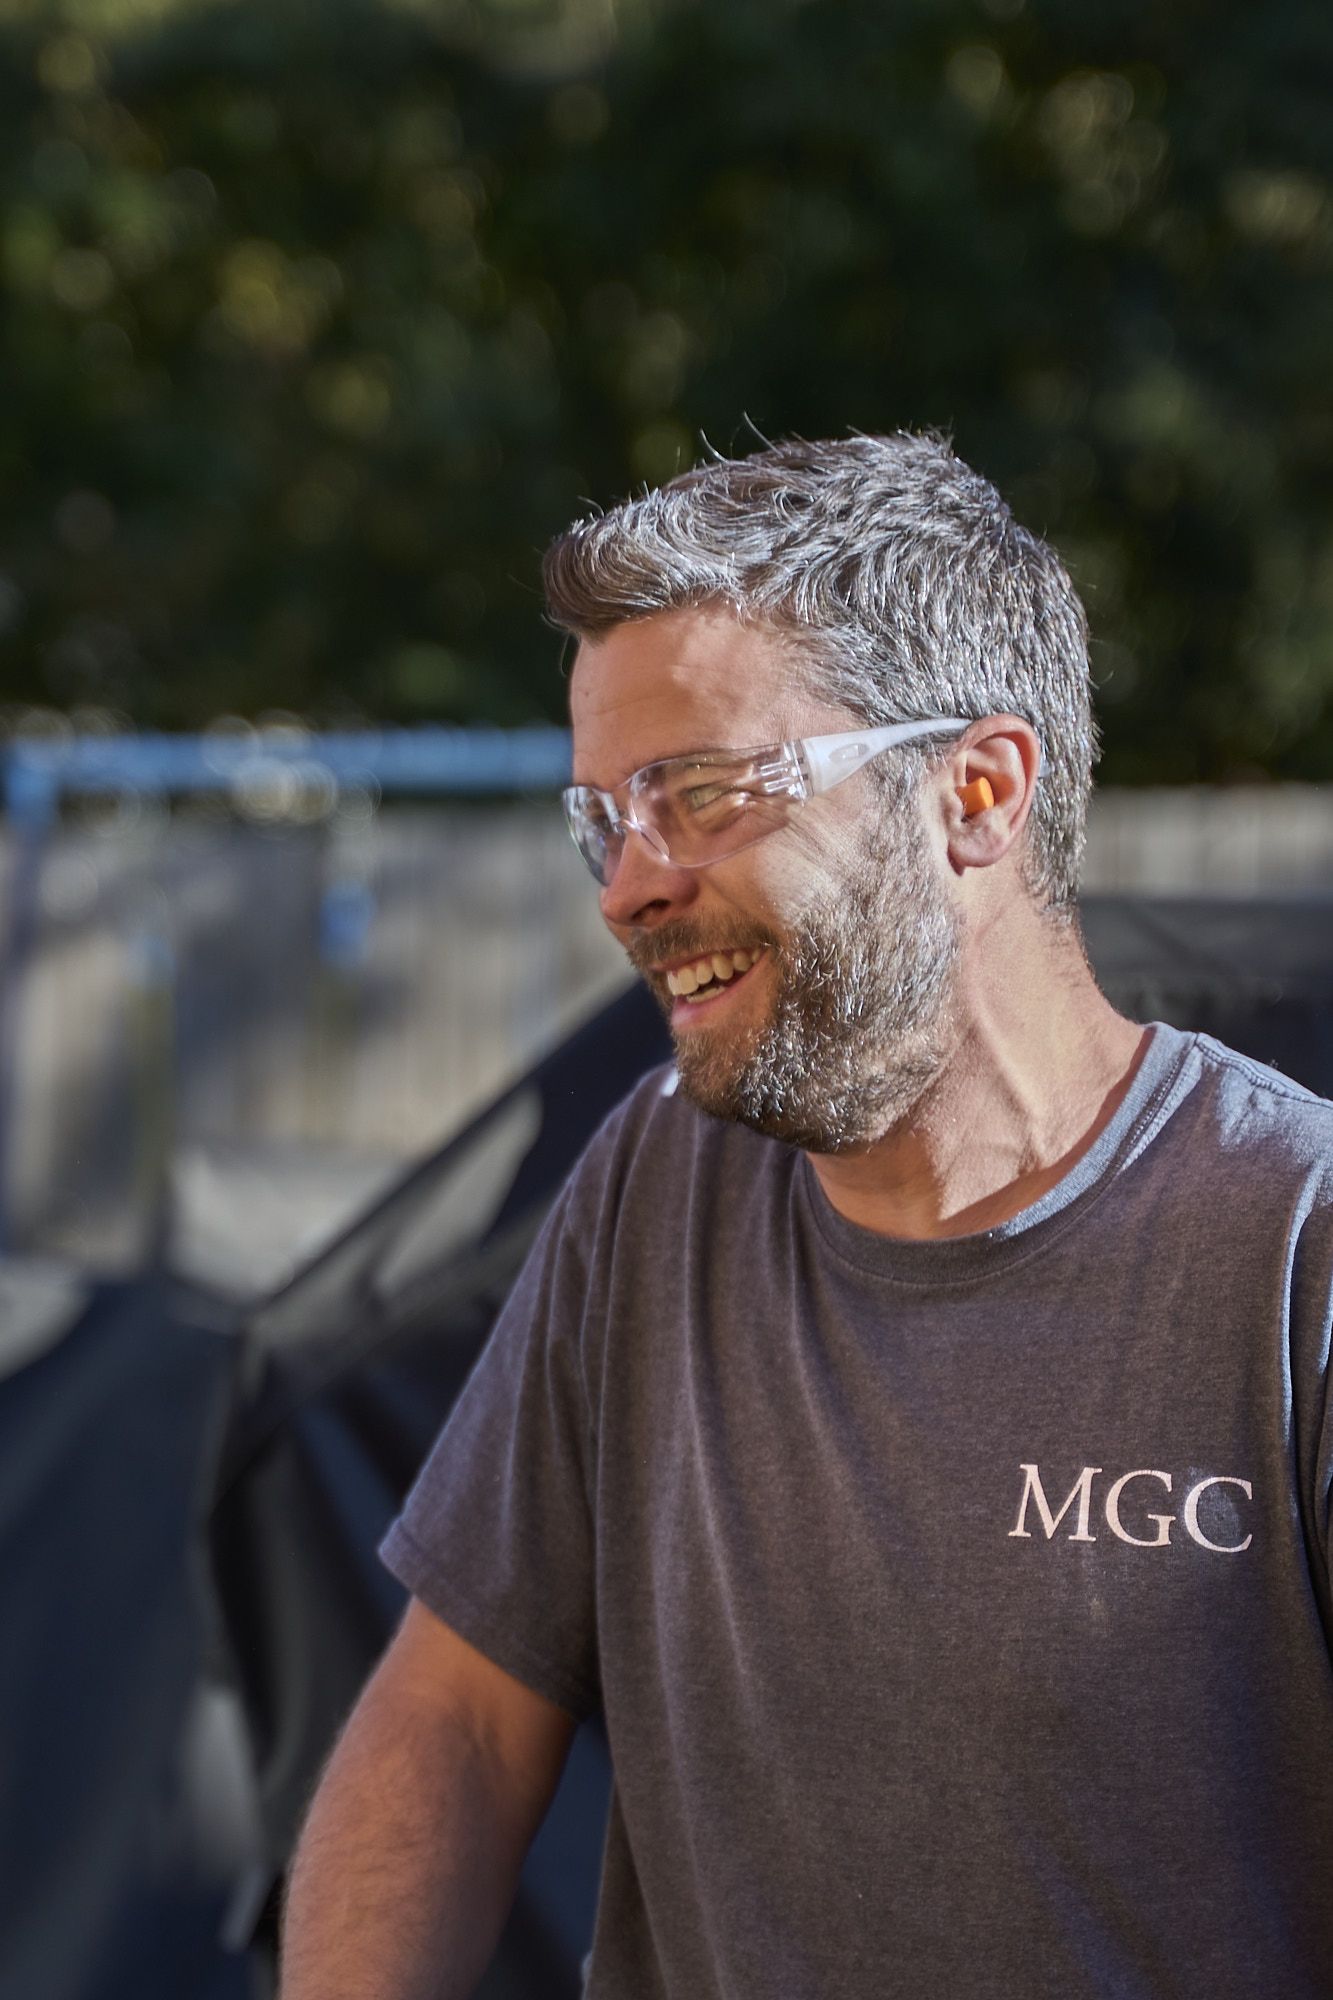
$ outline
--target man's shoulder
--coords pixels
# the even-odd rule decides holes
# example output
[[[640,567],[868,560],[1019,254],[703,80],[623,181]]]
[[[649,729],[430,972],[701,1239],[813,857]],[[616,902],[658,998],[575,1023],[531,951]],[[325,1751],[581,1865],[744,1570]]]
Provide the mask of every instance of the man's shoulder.
[[[1203,1072],[1215,1081],[1220,1101],[1239,1115],[1243,1114],[1259,1124],[1320,1135],[1327,1140],[1333,1133],[1333,1100],[1325,1098],[1272,1065],[1240,1051],[1201,1031],[1191,1037]]]
[[[1236,1153],[1257,1164],[1265,1162],[1323,1181],[1327,1197],[1333,1201],[1333,1103],[1266,1063],[1233,1048],[1202,1032],[1191,1037],[1198,1081],[1202,1085],[1219,1146],[1226,1153]]]

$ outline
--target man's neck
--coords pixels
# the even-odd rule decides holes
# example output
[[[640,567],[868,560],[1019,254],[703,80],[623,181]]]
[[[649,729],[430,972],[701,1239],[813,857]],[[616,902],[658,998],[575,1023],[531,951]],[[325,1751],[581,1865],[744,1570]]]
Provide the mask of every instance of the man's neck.
[[[850,1155],[809,1155],[825,1195],[840,1215],[877,1233],[911,1240],[980,1233],[1021,1212],[1064,1177],[1107,1125],[1126,1094],[1147,1046],[1147,1031],[1117,1014],[1096,986],[1074,934],[1031,938],[1024,965],[987,966],[985,951],[961,979],[949,1056],[933,1083],[909,1116],[871,1147]]]

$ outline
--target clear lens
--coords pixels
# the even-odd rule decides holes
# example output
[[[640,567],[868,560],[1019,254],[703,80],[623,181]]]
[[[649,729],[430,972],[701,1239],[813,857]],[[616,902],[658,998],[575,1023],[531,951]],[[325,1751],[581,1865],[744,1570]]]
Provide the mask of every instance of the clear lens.
[[[633,828],[664,859],[679,866],[700,867],[733,854],[786,824],[807,790],[799,767],[787,745],[750,752],[720,752],[667,760],[642,768],[630,778],[623,818],[608,806],[606,796],[591,786],[567,787],[561,798],[572,837],[595,879],[605,886],[613,875],[629,828]]]
[[[804,790],[784,749],[751,753],[710,755],[668,760],[645,768],[631,780],[630,818],[657,831],[671,860],[685,866],[702,866],[735,852],[785,825]]]
[[[594,878],[604,886],[609,880],[623,846],[623,833],[609,816],[599,793],[585,786],[565,789],[562,798],[567,823],[575,844]]]

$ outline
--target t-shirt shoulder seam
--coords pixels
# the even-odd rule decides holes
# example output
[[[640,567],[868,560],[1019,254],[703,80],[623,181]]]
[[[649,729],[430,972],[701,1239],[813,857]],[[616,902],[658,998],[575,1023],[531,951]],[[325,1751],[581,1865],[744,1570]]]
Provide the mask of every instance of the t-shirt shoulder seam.
[[[379,1556],[387,1569],[445,1623],[453,1626],[457,1617],[459,1634],[505,1671],[510,1671],[532,1689],[579,1718],[587,1717],[597,1705],[586,1683],[575,1682],[505,1631],[495,1652],[486,1643],[495,1632],[494,1615],[451,1578],[400,1516],[394,1521],[379,1545]],[[417,1586],[423,1581],[432,1594]],[[502,1650],[507,1659],[497,1657]]]
[[[1291,1078],[1256,1059],[1217,1041],[1212,1036],[1196,1033],[1192,1038],[1202,1060],[1218,1071],[1230,1070],[1241,1073],[1252,1086],[1287,1101],[1305,1105],[1333,1114],[1333,1102]]]

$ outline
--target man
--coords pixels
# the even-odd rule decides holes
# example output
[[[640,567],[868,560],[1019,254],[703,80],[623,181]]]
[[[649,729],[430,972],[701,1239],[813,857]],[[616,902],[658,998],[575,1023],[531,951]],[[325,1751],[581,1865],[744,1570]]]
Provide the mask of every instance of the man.
[[[589,2000],[844,2000],[856,1996],[1229,2000],[1333,1993],[1329,1329],[1333,1279],[1333,1108],[1209,1040],[1121,1019],[1098,992],[1081,951],[1074,902],[1094,746],[1083,615],[1058,559],[937,439],[857,437],[706,465],[563,536],[546,565],[552,617],[574,636],[572,827],[612,930],[670,1014],[677,1069],[648,1078],[603,1128],[563,1193],[464,1396],[384,1549],[414,1602],[345,1733],[312,1812],[291,1890],[285,2000],[466,1995],[483,1969],[579,1715],[603,1712],[616,1774]]]

